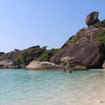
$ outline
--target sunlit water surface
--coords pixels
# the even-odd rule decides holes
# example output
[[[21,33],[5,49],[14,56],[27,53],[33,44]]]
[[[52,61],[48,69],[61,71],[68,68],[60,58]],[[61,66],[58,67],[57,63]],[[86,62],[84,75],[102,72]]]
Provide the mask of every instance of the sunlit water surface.
[[[16,69],[13,70],[9,69],[7,70],[0,70],[0,105],[83,105],[80,100],[89,99],[92,95],[96,94],[97,90],[101,89],[104,85],[105,87],[105,72],[101,70],[80,71],[72,72],[72,74],[68,73],[70,72],[56,71],[29,71],[21,69],[16,70]]]

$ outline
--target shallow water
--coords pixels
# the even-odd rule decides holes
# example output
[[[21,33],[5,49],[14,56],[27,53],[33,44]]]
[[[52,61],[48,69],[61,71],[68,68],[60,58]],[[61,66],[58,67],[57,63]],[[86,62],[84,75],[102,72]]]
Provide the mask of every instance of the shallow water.
[[[98,90],[105,86],[105,71],[101,70],[80,71],[72,72],[72,74],[68,73],[70,72],[56,71],[29,71],[21,69],[22,70],[18,69],[19,70],[14,69],[14,70],[9,69],[7,70],[0,70],[0,105],[83,105],[83,101],[85,100],[89,100],[92,96],[96,94]]]

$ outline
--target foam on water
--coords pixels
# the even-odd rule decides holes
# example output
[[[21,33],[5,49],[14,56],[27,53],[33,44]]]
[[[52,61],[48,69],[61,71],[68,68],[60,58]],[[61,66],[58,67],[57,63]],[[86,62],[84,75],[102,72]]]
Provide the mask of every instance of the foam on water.
[[[10,70],[0,70],[0,105],[78,105],[76,104],[80,105],[87,100],[89,100],[92,96],[96,94],[96,92],[104,86],[105,86],[105,72],[101,70],[80,71],[76,72],[72,72],[72,74],[68,73],[70,72],[56,71],[35,71],[19,70],[20,69],[16,70],[17,69],[12,70],[8,69]]]

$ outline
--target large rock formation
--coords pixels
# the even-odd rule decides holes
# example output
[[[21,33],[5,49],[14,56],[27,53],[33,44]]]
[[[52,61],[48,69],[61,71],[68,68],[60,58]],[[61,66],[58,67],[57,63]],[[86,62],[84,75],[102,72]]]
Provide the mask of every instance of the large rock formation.
[[[0,56],[0,67],[5,67],[9,68],[18,67],[23,67],[29,69],[54,69],[52,70],[59,69],[65,69],[70,70],[68,69],[76,70],[80,69],[83,70],[89,68],[95,68],[102,67],[103,62],[105,59],[105,20],[99,22],[98,15],[100,14],[97,12],[93,12],[89,14],[86,19],[86,23],[88,26],[88,28],[83,28],[79,30],[76,34],[69,38],[69,40],[64,44],[60,50],[58,49],[56,49],[46,50],[46,46],[40,48],[40,46],[34,46],[24,50],[22,50],[14,49],[16,50],[8,53],[1,53]],[[49,63],[50,60],[53,63]],[[37,60],[38,61],[33,61],[33,60]],[[43,62],[38,62],[41,61]],[[44,62],[47,61],[49,62]],[[27,67],[25,66],[28,65]],[[59,63],[59,67],[58,65]]]
[[[89,14],[88,15],[86,18],[86,24],[88,25],[92,25],[98,22],[99,21],[98,16],[99,16],[99,12],[95,11]]]
[[[31,63],[26,66],[26,69],[39,70],[62,70],[64,68],[60,66],[49,62],[44,62],[36,61],[32,61]]]
[[[92,25],[87,28],[80,29],[76,34],[76,35],[71,37],[62,47],[60,51],[53,56],[50,60],[51,62],[67,66],[67,67],[84,66],[88,68],[93,68],[102,67],[103,60],[105,59],[105,45],[103,43],[104,41],[102,37],[105,35],[104,32],[105,34],[105,28],[103,27],[97,28],[93,25],[91,24],[93,24],[97,23],[98,19],[98,13],[96,12],[92,12],[92,13],[86,17],[90,19],[86,19],[88,25]],[[96,36],[99,35],[98,37]],[[97,41],[96,39],[97,37]]]
[[[71,67],[73,66],[82,65],[88,67],[88,68],[93,67],[101,67],[102,62],[104,59],[105,48],[103,44],[99,42],[85,42],[87,43],[77,44],[79,45],[75,44],[71,46],[68,46],[68,48],[66,47],[61,49],[60,52],[57,53],[51,60],[51,61],[55,62],[55,63],[59,61],[60,62],[64,62],[65,65],[70,65]]]

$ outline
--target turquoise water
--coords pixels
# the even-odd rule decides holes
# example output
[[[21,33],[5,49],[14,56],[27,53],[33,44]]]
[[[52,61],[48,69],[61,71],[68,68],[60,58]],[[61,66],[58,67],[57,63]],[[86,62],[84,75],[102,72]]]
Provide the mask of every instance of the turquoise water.
[[[35,71],[19,70],[15,70],[17,69],[12,70],[8,69],[10,70],[0,70],[0,105],[82,105],[80,101],[82,99],[88,99],[97,92],[98,89],[105,85],[105,72],[101,70],[82,71],[74,72],[73,71],[71,75],[69,72],[57,71]]]

